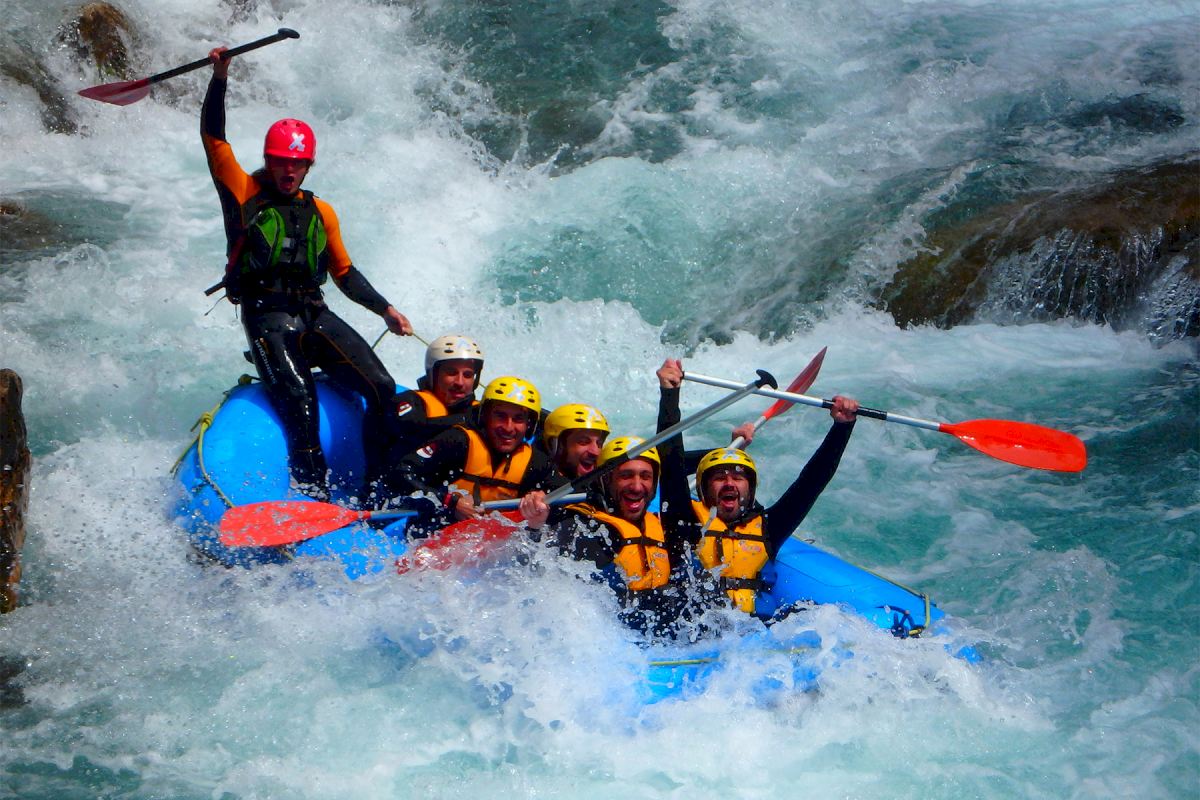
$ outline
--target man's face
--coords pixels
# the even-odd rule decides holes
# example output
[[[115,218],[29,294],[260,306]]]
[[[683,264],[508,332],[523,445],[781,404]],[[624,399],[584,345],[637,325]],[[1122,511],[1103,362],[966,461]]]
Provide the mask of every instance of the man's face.
[[[312,162],[304,159],[294,159],[268,155],[265,159],[266,169],[275,187],[280,194],[291,195],[298,191],[307,174]]]
[[[493,401],[488,403],[483,412],[482,423],[485,442],[495,452],[502,454],[510,454],[516,451],[523,442],[528,429],[529,413],[527,409],[510,403]]]
[[[733,465],[712,468],[705,474],[704,489],[705,496],[711,506],[715,505],[718,518],[728,524],[739,517],[750,498],[750,482],[748,476],[739,468]]]
[[[609,496],[619,517],[630,522],[639,523],[654,495],[654,466],[647,460],[639,458],[624,463],[615,469],[609,479]]]
[[[602,431],[582,429],[566,430],[558,437],[558,448],[556,454],[560,471],[568,478],[574,479],[590,473],[594,470],[607,434]]]
[[[454,359],[440,362],[435,365],[432,390],[434,395],[446,406],[452,406],[469,396],[474,390],[477,377],[475,362],[468,359]]]

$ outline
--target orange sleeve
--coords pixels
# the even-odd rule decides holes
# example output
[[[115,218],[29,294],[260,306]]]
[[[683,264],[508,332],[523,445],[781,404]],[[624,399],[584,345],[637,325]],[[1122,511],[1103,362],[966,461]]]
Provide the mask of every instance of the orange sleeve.
[[[234,155],[231,145],[226,141],[202,133],[202,139],[212,177],[218,188],[226,190],[240,207],[261,190],[257,181],[242,168]]]
[[[328,271],[333,278],[340,279],[347,273],[352,263],[342,240],[340,232],[340,225],[336,214],[329,204],[319,198],[314,197],[314,201],[325,227],[327,237]]]

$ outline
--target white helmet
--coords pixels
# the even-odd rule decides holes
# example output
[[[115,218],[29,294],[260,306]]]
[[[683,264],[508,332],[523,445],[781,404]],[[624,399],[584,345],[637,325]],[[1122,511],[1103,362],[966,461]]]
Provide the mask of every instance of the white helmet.
[[[439,362],[453,360],[471,360],[476,362],[476,387],[479,381],[479,375],[482,371],[484,360],[484,353],[476,342],[462,335],[452,334],[440,336],[430,343],[426,351],[425,360],[425,370],[427,378],[432,381],[434,369]]]

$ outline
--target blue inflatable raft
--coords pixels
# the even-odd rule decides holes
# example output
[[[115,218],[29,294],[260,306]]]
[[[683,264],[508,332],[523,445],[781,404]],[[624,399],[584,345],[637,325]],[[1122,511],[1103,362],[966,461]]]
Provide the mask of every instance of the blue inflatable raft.
[[[197,436],[176,465],[175,472],[185,491],[175,514],[197,552],[225,566],[249,566],[308,558],[339,560],[352,580],[388,567],[407,550],[403,519],[383,528],[355,524],[291,546],[263,548],[228,547],[219,542],[217,526],[225,511],[234,506],[263,501],[308,499],[290,492],[285,442],[281,426],[262,385],[245,375],[217,407],[202,416],[196,425]],[[361,439],[362,401],[325,380],[318,380],[321,440],[331,473],[332,502],[351,505],[362,481],[364,463]]]
[[[261,384],[245,376],[218,406],[198,420],[196,438],[177,463],[175,473],[184,490],[175,515],[196,550],[222,565],[244,567],[303,559],[337,560],[351,580],[389,568],[407,551],[403,519],[385,527],[355,524],[297,544],[278,548],[231,548],[219,543],[217,525],[228,508],[246,503],[299,498],[289,490],[285,443],[279,422]],[[842,605],[898,636],[919,635],[945,616],[926,596],[847,562],[798,538],[788,540],[764,576],[771,588],[759,594],[758,609],[763,617],[799,601]],[[353,505],[362,480],[361,401],[327,381],[318,380],[321,440],[331,472],[332,502]],[[682,686],[693,685],[718,666],[718,651],[692,649],[663,652],[650,663],[647,703],[678,694]]]

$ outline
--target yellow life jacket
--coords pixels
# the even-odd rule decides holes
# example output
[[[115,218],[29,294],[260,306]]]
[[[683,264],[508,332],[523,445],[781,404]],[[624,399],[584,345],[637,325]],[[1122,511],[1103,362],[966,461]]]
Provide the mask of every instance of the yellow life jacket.
[[[624,574],[628,588],[633,591],[641,591],[656,588],[667,584],[670,576],[669,556],[665,546],[665,535],[660,521],[656,515],[648,513],[643,516],[644,532],[632,523],[611,514],[599,510],[589,504],[575,504],[567,507],[593,518],[612,527],[621,538],[614,554],[614,561]]]
[[[433,392],[421,389],[415,391],[415,394],[423,400],[427,418],[435,418],[449,416],[449,411],[445,405]]]
[[[524,442],[516,451],[505,458],[498,467],[493,467],[492,455],[478,430],[461,426],[456,426],[465,432],[469,441],[468,453],[463,473],[453,484],[459,488],[470,493],[475,502],[518,498],[521,483],[532,456],[532,448]]]
[[[702,565],[708,569],[720,569],[719,582],[737,608],[748,613],[754,613],[757,590],[762,589],[761,572],[769,560],[762,516],[758,515],[737,525],[731,530],[718,518],[714,517],[711,525],[699,542],[698,555]],[[697,520],[707,520],[711,510],[701,502],[692,500],[693,507]]]

